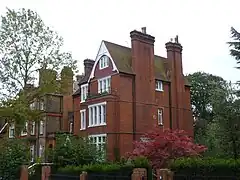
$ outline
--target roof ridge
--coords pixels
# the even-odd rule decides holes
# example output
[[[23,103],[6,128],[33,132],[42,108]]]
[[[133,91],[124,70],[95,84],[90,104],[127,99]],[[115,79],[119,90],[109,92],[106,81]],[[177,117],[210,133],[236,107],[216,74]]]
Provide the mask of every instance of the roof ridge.
[[[133,48],[129,47],[128,47],[118,44],[104,40],[102,41],[108,43],[109,43],[113,45],[117,46],[131,50]],[[158,55],[154,54],[154,56],[165,59],[166,59],[168,58]]]
[[[125,48],[130,49],[132,48],[125,46],[111,42],[104,40],[102,41],[108,43],[118,46]]]

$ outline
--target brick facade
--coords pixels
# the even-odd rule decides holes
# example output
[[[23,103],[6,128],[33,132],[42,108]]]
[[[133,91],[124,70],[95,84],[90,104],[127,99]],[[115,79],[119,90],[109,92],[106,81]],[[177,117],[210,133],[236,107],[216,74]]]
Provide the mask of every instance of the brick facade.
[[[193,121],[190,103],[190,87],[186,79],[183,74],[182,65],[182,47],[177,38],[172,42],[166,43],[167,58],[154,55],[154,46],[155,38],[143,32],[136,31],[132,31],[130,35],[132,42],[131,48],[129,48],[105,41],[103,41],[101,45],[95,61],[89,60],[84,60],[84,65],[87,66],[84,77],[80,80],[79,85],[81,87],[88,85],[86,98],[81,103],[81,93],[84,94],[82,87],[73,95],[74,113],[74,134],[84,136],[106,134],[107,138],[107,151],[108,159],[115,159],[124,155],[128,152],[133,150],[133,141],[139,139],[141,135],[157,126],[161,129],[166,128],[186,130],[190,135],[193,135]],[[102,111],[105,107],[95,107],[91,111],[88,107],[102,102],[106,102],[106,114],[102,117]],[[89,126],[93,121],[100,122],[106,115],[106,124]],[[108,64],[106,68],[101,68],[104,64],[104,57],[108,56]],[[81,130],[81,122],[85,116],[85,128]],[[108,87],[111,89],[106,89],[106,93],[102,93],[100,87]],[[160,90],[156,90],[156,83],[159,81]],[[80,111],[85,110],[85,115],[81,116]],[[104,80],[101,78],[109,78],[110,83]],[[158,123],[161,116],[164,123]]]

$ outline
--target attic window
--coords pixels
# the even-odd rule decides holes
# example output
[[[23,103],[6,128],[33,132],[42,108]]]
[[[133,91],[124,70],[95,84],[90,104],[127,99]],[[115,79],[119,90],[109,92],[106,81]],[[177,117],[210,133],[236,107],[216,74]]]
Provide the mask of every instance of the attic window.
[[[101,57],[99,61],[99,69],[103,69],[109,66],[109,57],[105,55]]]

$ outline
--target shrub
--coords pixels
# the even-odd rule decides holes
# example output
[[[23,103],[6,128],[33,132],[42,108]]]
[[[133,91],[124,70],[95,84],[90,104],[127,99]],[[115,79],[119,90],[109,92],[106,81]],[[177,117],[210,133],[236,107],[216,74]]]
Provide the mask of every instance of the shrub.
[[[92,145],[89,141],[82,138],[67,134],[58,134],[56,138],[56,145],[53,150],[48,153],[52,160],[52,162],[61,167],[67,166],[68,165],[79,166],[79,165],[95,163],[99,160],[99,157],[102,157],[102,153],[96,149],[96,147]]]
[[[0,175],[2,180],[13,180],[18,179],[20,175],[20,171],[21,165],[26,164],[28,161],[29,155],[28,151],[29,152],[25,143],[23,140],[15,139],[1,139],[0,144],[0,150],[1,148],[0,155]]]
[[[168,167],[169,162],[172,160],[182,157],[187,157],[198,156],[202,154],[207,148],[204,146],[195,144],[193,139],[187,135],[187,133],[182,130],[166,130],[162,131],[161,129],[157,128],[155,130],[148,133],[144,136],[146,140],[147,141],[139,141],[135,142],[135,148],[132,153],[129,154],[129,157],[135,159],[136,157],[143,156],[147,158],[150,162],[154,169],[155,168],[163,168]]]
[[[80,174],[84,171],[90,173],[119,173],[123,172],[130,171],[133,169],[133,165],[132,164],[128,164],[112,163],[101,163],[96,164],[92,164],[80,166],[73,166],[69,165],[58,169],[58,171],[59,173],[79,175]]]
[[[215,176],[213,175],[221,176],[219,175],[228,176],[232,176],[236,175],[240,175],[240,158],[239,160],[229,159],[206,158],[181,158],[172,162],[170,166],[171,170],[172,170],[177,174],[192,175]]]

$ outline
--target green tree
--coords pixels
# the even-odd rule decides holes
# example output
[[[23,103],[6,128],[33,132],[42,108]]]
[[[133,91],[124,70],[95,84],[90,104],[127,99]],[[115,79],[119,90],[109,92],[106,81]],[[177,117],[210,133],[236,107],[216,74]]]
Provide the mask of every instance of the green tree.
[[[208,123],[212,122],[214,118],[215,109],[217,105],[217,101],[226,97],[226,91],[227,93],[226,87],[227,83],[224,79],[218,76],[214,76],[214,75],[203,72],[195,72],[197,73],[190,74],[189,73],[188,78],[191,83],[191,101],[193,113],[194,117],[196,121],[195,126],[195,138],[198,143],[203,143],[203,141],[205,141],[206,130],[208,125]]]
[[[24,9],[24,8],[18,11],[7,9],[6,15],[1,17],[0,38],[0,53],[1,57],[0,66],[0,81],[4,95],[10,95],[14,97],[17,93],[28,85],[36,82],[38,73],[40,69],[47,69],[47,68],[58,71],[64,66],[69,66],[75,68],[76,61],[73,60],[71,54],[62,51],[63,41],[62,37],[45,25],[43,21],[37,13],[29,9]]]
[[[30,154],[26,145],[24,141],[19,139],[13,139],[15,140],[9,139],[1,139],[0,144],[0,170],[0,176],[2,180],[12,180],[19,179],[20,177],[20,169],[21,165],[27,164],[28,160],[29,160]]]
[[[235,93],[239,91],[238,89],[237,89],[230,83],[228,87],[228,93],[227,97],[218,102],[218,109],[217,107],[215,118],[219,124],[220,128],[219,133],[218,131],[218,136],[221,140],[219,144],[220,149],[222,149],[224,157],[228,157],[232,158],[237,159],[240,157],[240,100]]]
[[[60,87],[56,78],[59,77],[61,69],[64,67],[68,67],[74,71],[76,68],[76,61],[72,59],[71,53],[62,51],[63,39],[58,33],[46,26],[43,21],[37,13],[29,9],[14,10],[8,9],[5,15],[1,17],[0,36],[0,116],[8,118],[15,121],[20,121],[28,119],[37,119],[36,116],[39,116],[39,112],[35,111],[35,112],[29,110],[29,106],[34,99],[41,97],[48,92],[59,92]],[[41,86],[36,86],[38,80],[45,84]],[[44,81],[41,79],[39,80],[39,72],[44,76]],[[29,86],[35,83],[35,87]]]
[[[228,43],[230,47],[230,55],[234,57],[236,60],[238,65],[240,62],[240,34],[235,28],[231,27],[230,33],[231,31],[231,37],[232,41],[228,42]],[[238,70],[240,67],[238,66],[237,66]]]

